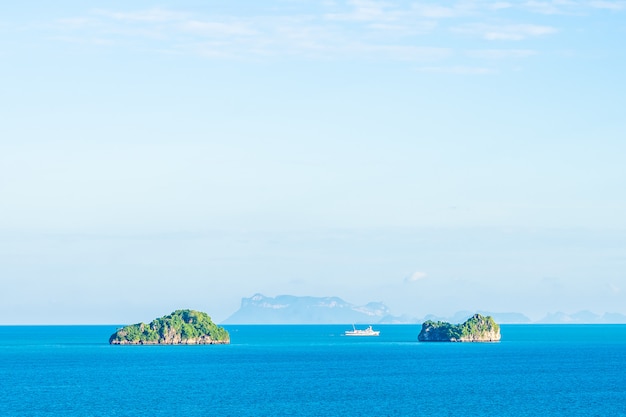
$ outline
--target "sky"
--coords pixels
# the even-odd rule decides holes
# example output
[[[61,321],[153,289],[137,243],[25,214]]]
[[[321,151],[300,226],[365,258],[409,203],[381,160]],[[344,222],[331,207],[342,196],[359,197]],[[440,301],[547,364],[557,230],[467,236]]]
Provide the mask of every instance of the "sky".
[[[301,0],[243,1],[26,1],[0,4],[0,324],[117,324],[147,321],[183,307],[207,311],[218,323],[237,310],[243,297],[284,294],[340,297],[353,304],[381,301],[396,315],[450,315],[457,311],[521,312],[536,321],[552,311],[626,312],[626,82],[626,1],[313,1]]]

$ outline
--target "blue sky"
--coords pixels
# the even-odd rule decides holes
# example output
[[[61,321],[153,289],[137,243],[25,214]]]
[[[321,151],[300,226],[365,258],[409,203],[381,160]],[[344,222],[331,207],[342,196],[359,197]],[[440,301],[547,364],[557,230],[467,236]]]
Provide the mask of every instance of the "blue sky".
[[[16,2],[0,5],[0,281],[0,323],[123,323],[149,320],[178,308],[199,308],[221,321],[237,309],[241,298],[255,293],[336,296],[354,303],[384,301],[396,315],[450,314],[459,310],[519,311],[537,320],[550,311],[626,312],[626,195],[625,141],[626,1],[433,2],[407,1],[288,1],[262,2],[183,1],[179,2]]]

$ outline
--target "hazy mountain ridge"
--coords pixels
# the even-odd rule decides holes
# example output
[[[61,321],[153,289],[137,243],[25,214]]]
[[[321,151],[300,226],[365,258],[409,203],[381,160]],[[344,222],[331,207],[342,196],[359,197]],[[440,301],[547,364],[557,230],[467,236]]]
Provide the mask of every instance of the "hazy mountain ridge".
[[[583,310],[572,314],[561,312],[550,313],[536,323],[549,324],[619,324],[626,323],[626,315],[618,313],[611,313],[597,314],[587,310]]]
[[[345,301],[338,297],[321,297],[282,295],[275,297],[267,297],[261,294],[256,294],[249,298],[243,298],[239,309],[225,320],[221,324],[340,324],[351,323],[368,324],[377,323],[384,317],[389,315],[389,308],[381,302],[371,302],[362,306],[354,305]]]
[[[532,323],[531,319],[522,313],[512,312],[506,312],[502,313],[479,310],[475,312],[467,311],[458,311],[452,316],[448,317],[444,317],[433,315],[426,315],[420,322],[429,320],[436,321],[442,321],[452,323],[461,323],[465,321],[476,313],[478,313],[484,316],[491,316],[497,323],[504,324],[523,324]]]
[[[541,319],[534,321],[524,314],[516,312],[506,312],[502,313],[479,310],[476,312],[484,316],[491,316],[498,324],[626,324],[626,315],[618,313],[610,313],[598,314],[585,310],[570,314],[561,312],[549,313]],[[450,316],[439,316],[430,314],[420,319],[410,317],[406,315],[400,316],[389,316],[382,319],[379,323],[390,324],[404,324],[413,323],[417,324],[422,323],[428,320],[437,321],[442,321],[452,323],[462,323],[474,314],[474,312],[466,311],[460,311]]]
[[[626,315],[618,313],[605,313],[601,315],[585,310],[570,314],[559,312],[548,314],[540,320],[534,321],[524,314],[517,312],[459,311],[450,316],[427,315],[421,318],[408,315],[393,315],[387,306],[381,302],[371,302],[361,306],[354,305],[338,297],[322,297],[283,295],[268,297],[257,293],[251,297],[242,299],[240,308],[225,320],[221,324],[345,324],[349,323],[360,324],[420,324],[428,320],[455,323],[462,323],[476,313],[486,316],[491,316],[498,324],[611,324],[626,323]]]

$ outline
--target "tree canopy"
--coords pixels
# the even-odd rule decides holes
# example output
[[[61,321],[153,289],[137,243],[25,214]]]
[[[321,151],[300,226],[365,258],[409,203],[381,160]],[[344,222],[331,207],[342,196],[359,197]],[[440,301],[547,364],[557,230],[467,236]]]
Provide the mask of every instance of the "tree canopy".
[[[489,333],[499,334],[501,328],[490,315],[486,317],[479,314],[476,314],[461,324],[453,324],[441,321],[433,321],[429,320],[423,323],[422,330],[417,338],[424,341],[431,340],[448,340],[452,341],[471,340],[477,340]]]
[[[229,333],[223,328],[213,323],[209,315],[205,313],[193,310],[177,310],[170,314],[154,320],[148,324],[142,323],[126,326],[116,331],[109,339],[110,344],[192,344],[229,343]]]

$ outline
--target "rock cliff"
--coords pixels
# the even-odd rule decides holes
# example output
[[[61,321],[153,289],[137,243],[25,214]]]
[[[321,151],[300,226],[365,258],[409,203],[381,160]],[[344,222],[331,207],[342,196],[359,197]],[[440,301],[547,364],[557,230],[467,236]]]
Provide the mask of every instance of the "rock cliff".
[[[485,317],[479,314],[476,314],[461,324],[455,325],[445,322],[441,322],[427,321],[422,324],[422,328],[417,340],[427,342],[431,341],[438,342],[493,342],[501,340],[500,327],[490,316]]]
[[[171,314],[154,320],[150,324],[140,323],[118,329],[109,339],[110,344],[124,345],[128,344],[135,345],[150,345],[165,344],[169,345],[180,344],[189,345],[212,344],[230,344],[229,334],[225,329],[214,324],[206,313],[190,310],[177,310]]]

